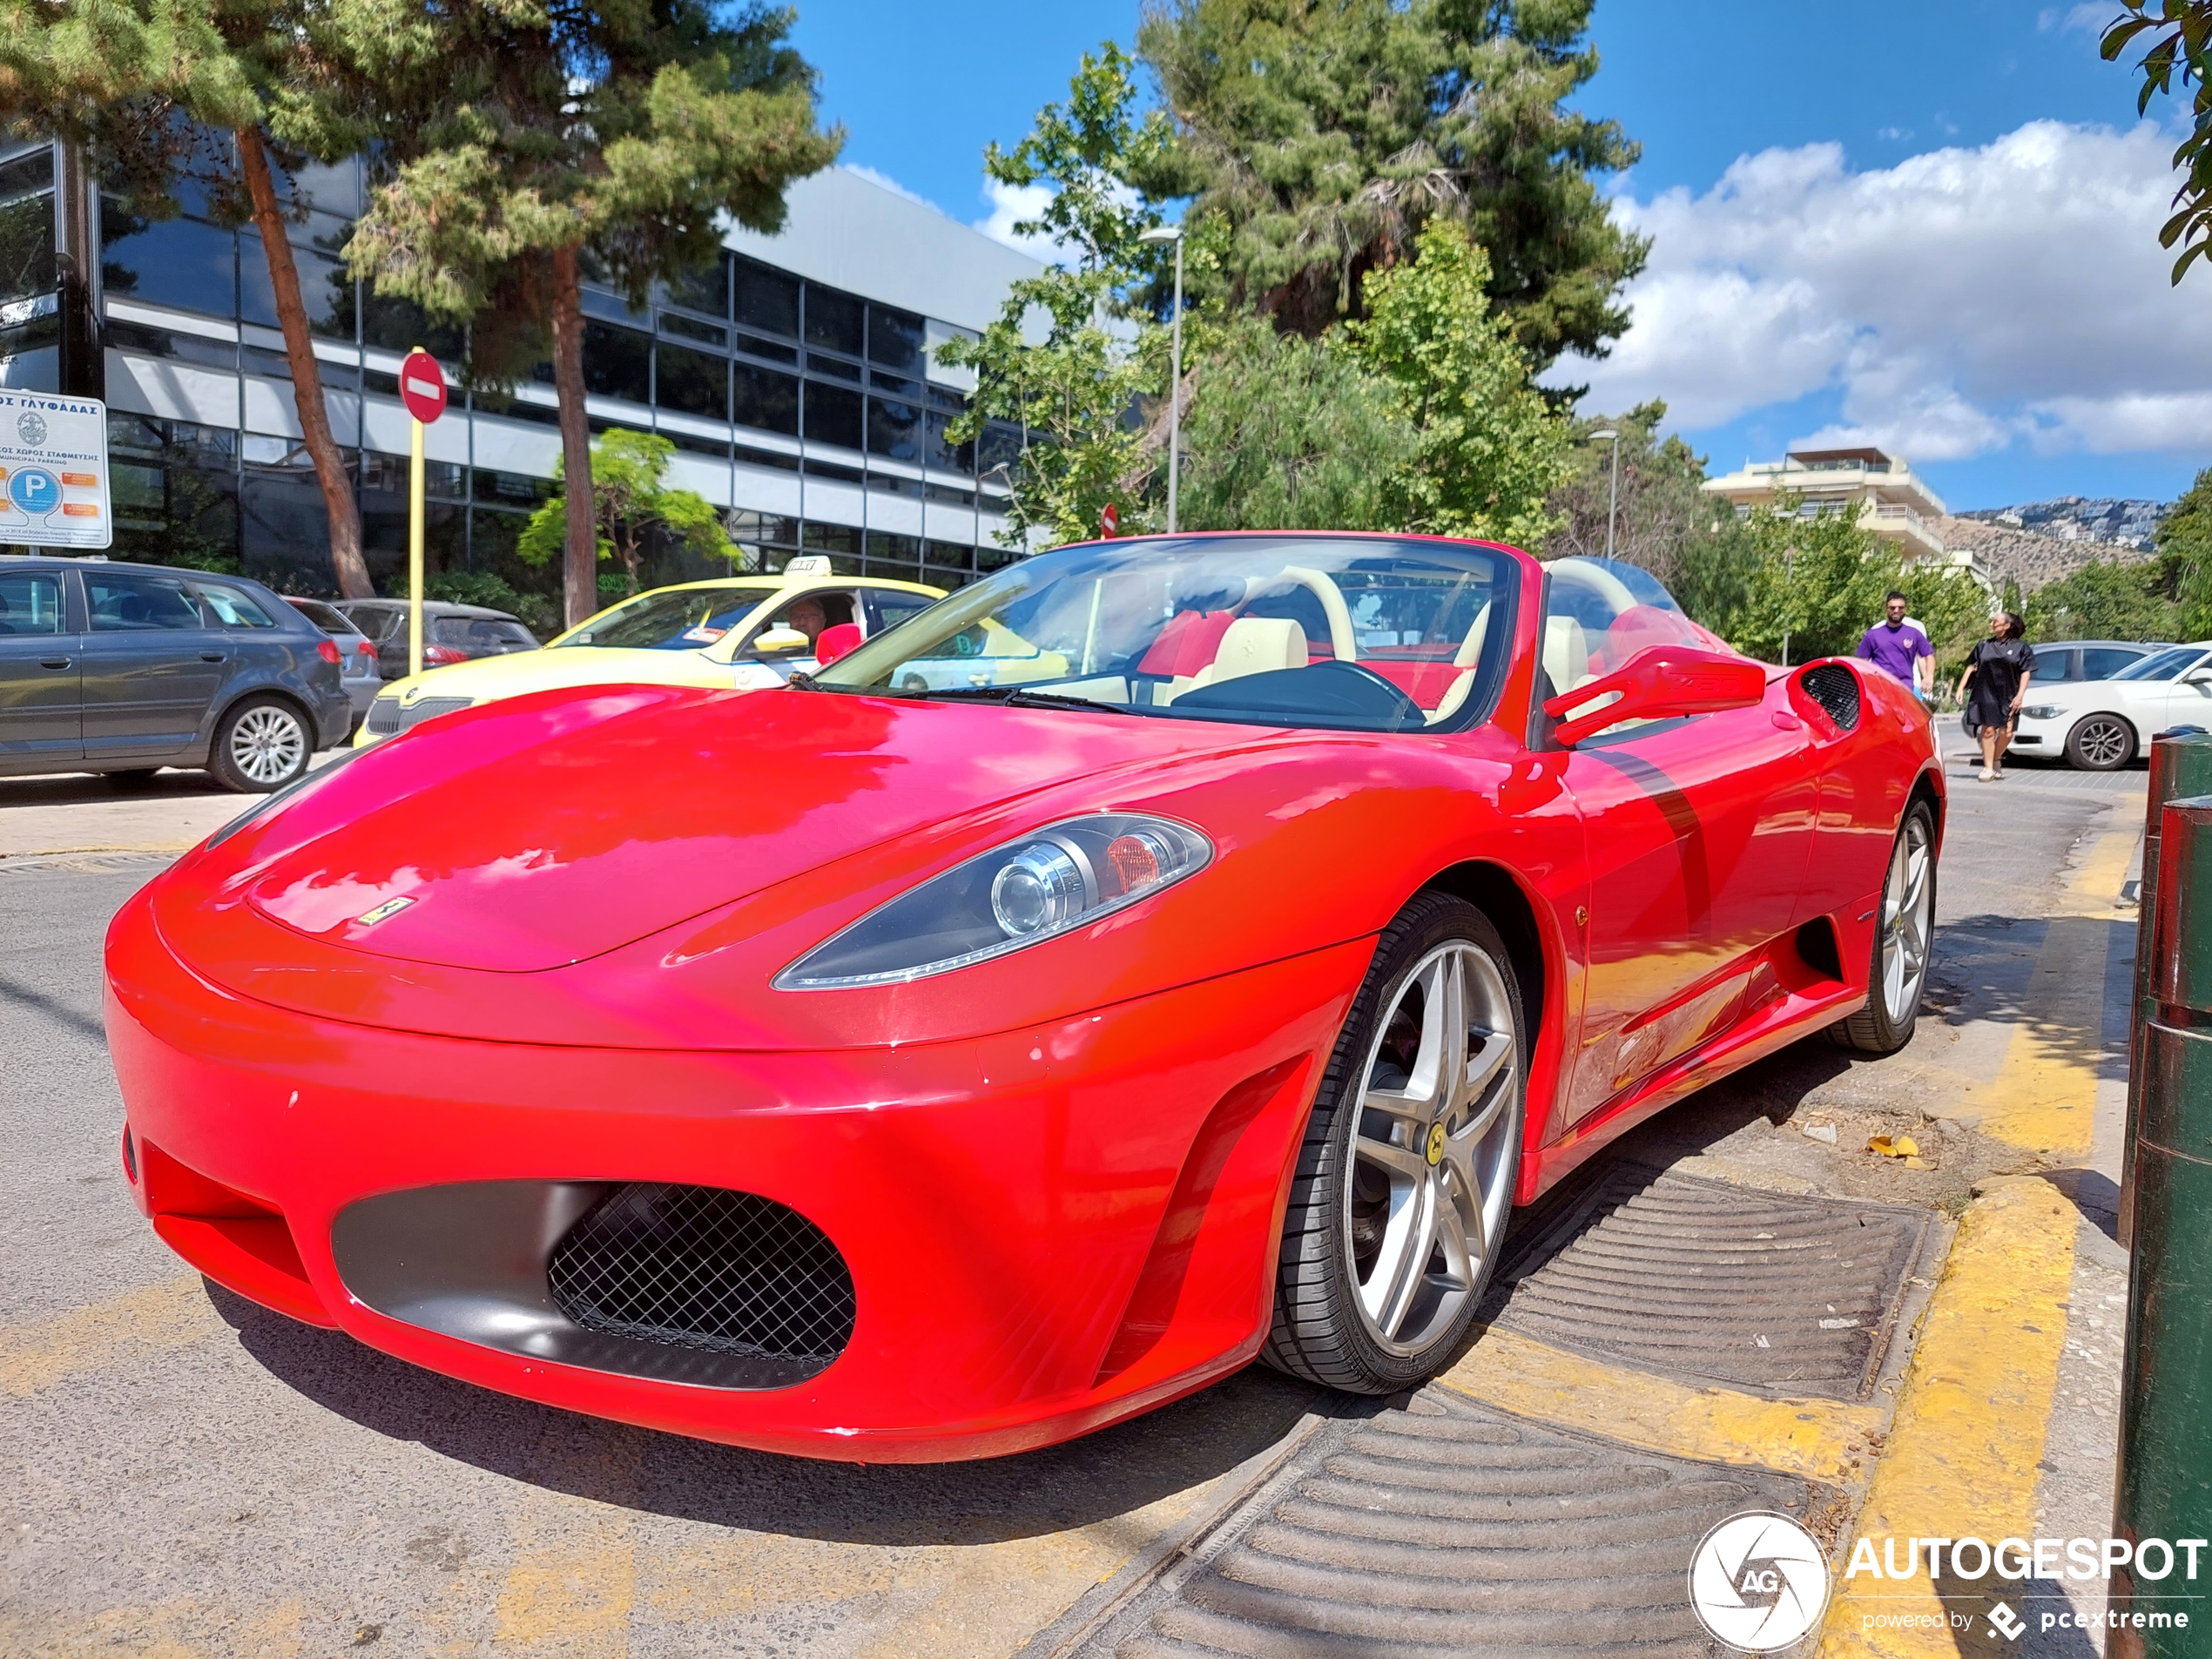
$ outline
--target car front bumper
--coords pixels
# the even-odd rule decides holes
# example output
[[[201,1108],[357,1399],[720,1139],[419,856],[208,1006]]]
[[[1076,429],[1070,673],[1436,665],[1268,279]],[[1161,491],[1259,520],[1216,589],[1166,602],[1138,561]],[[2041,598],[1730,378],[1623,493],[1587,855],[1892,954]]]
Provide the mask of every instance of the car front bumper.
[[[163,936],[144,894],[121,912],[109,936],[108,1030],[127,1112],[126,1157],[139,1207],[187,1262],[243,1295],[435,1371],[526,1399],[671,1432],[777,1452],[866,1461],[931,1461],[1010,1453],[1083,1433],[1194,1390],[1249,1361],[1268,1330],[1284,1194],[1314,1088],[1373,947],[1366,939],[1042,1026],[973,1041],[811,1054],[639,1052],[466,1042],[314,1019],[243,998],[199,978]],[[543,1282],[559,1233],[599,1197],[629,1183],[670,1183],[760,1195],[819,1226],[850,1268],[853,1315],[843,1351],[806,1379],[770,1386],[732,1368],[650,1362],[570,1332]]]

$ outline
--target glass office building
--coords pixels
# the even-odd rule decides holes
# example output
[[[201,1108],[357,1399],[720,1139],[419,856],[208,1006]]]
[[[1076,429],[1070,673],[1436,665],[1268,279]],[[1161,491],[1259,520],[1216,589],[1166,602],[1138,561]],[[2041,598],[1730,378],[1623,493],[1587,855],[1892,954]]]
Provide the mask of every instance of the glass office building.
[[[656,431],[676,446],[670,479],[724,508],[732,544],[726,560],[665,550],[650,566],[656,582],[777,567],[799,550],[830,554],[837,569],[955,585],[1015,556],[1001,544],[1004,472],[1021,435],[995,428],[968,446],[947,437],[972,381],[934,363],[931,347],[988,322],[1011,282],[1040,268],[1025,256],[860,175],[835,168],[792,187],[786,230],[774,239],[732,230],[718,263],[669,287],[638,313],[607,287],[587,284],[584,366],[590,428]],[[44,144],[0,152],[0,384],[103,396],[109,404],[118,529],[112,556],[237,569],[287,591],[334,591],[322,498],[304,448],[259,233],[218,225],[189,192],[179,217],[149,223],[71,179],[69,152]],[[408,420],[396,398],[395,371],[405,351],[421,343],[445,361],[457,387],[468,339],[354,282],[337,257],[362,206],[363,169],[354,162],[301,176],[304,212],[291,232],[334,431],[354,469],[370,567],[381,587],[404,578]],[[428,556],[433,572],[495,574],[525,595],[557,593],[558,570],[525,566],[514,554],[518,530],[551,489],[561,455],[549,366],[502,393],[460,394],[428,434]],[[72,258],[72,241],[97,248],[97,260]]]

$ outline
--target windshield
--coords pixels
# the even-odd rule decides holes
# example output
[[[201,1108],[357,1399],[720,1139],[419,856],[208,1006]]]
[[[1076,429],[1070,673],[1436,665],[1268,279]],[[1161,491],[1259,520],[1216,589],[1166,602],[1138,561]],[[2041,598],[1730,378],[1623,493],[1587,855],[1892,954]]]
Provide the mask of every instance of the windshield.
[[[2204,651],[2196,645],[2166,650],[2145,658],[2110,677],[2114,680],[2142,681],[2165,681],[2175,678],[2205,655]]]
[[[1380,732],[1470,724],[1485,715],[1502,673],[1521,567],[1509,556],[1473,544],[1289,535],[1137,540],[1070,548],[1027,559],[955,594],[812,677],[824,689],[979,700],[1089,705],[1133,715]]]
[[[779,590],[773,583],[754,586],[700,590],[664,590],[639,596],[556,644],[563,647],[583,646],[664,650],[698,650],[715,643],[753,609]]]

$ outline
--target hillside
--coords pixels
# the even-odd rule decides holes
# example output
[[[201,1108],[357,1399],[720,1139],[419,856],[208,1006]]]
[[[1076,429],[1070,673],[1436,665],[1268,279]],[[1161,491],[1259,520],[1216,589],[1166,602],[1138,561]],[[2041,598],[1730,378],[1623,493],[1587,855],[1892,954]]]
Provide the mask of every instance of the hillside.
[[[2067,496],[2033,503],[1970,511],[1959,516],[2004,528],[2064,541],[2086,541],[2134,548],[2148,547],[2172,504],[2139,498],[2091,498]]]
[[[2067,575],[2095,559],[2134,563],[2154,556],[2149,546],[2045,534],[1989,521],[1982,516],[1940,516],[1929,521],[1947,548],[1969,549],[2000,583],[2008,579],[2017,582],[2023,595]]]

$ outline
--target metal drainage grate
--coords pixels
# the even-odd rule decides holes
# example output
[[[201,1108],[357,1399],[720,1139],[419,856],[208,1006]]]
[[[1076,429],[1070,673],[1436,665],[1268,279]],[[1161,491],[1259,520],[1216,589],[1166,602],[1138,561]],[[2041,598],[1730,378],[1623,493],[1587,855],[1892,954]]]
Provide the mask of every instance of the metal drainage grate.
[[[1723,1518],[1761,1508],[1797,1516],[1829,1536],[1842,1519],[1838,1495],[1797,1478],[1671,1458],[1534,1425],[1432,1385],[1403,1410],[1329,1426],[1184,1566],[1166,1572],[1074,1649],[1085,1659],[1275,1659],[1278,1656],[1510,1655],[1518,1659],[1615,1655],[1707,1656],[1715,1652],[1687,1602],[1687,1566],[1700,1538]]]
[[[1631,1165],[1615,1165],[1514,1244],[1487,1309],[1494,1323],[1554,1345],[1692,1380],[1717,1382],[1766,1394],[1865,1399],[1875,1386],[1915,1264],[1930,1241],[1933,1213],[1918,1209],[1765,1192]]]
[[[1837,725],[1845,731],[1855,729],[1861,717],[1861,688],[1853,671],[1836,664],[1821,664],[1806,671],[1799,681],[1805,691],[1819,704]]]
[[[621,1186],[578,1221],[562,1239],[547,1267],[550,1287],[562,1311],[579,1326],[638,1339],[724,1353],[815,1361],[818,1371],[842,1352],[854,1329],[855,1298],[851,1273],[840,1252],[819,1228],[786,1205],[756,1195],[702,1186],[640,1183]]]

